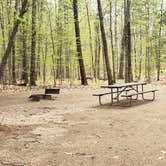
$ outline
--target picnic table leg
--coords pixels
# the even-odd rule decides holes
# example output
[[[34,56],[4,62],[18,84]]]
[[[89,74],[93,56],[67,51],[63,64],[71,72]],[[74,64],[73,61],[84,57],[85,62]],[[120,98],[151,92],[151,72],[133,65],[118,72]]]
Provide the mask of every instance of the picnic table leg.
[[[131,106],[132,102],[132,97],[131,95],[130,100],[129,106]]]
[[[153,97],[152,101],[155,100],[155,91],[153,91]]]
[[[153,98],[151,99],[145,99],[143,92],[142,94],[142,99],[148,101],[154,101],[155,99],[155,91],[151,91],[153,92]],[[142,93],[144,90],[144,85],[142,85]]]
[[[145,99],[144,94],[142,98],[144,99],[142,100],[149,101],[154,101],[155,99],[155,91],[152,91],[153,95],[153,98],[151,99]]]
[[[145,99],[144,97],[144,93],[142,93],[142,97],[143,100],[152,101],[154,100],[155,96],[155,92],[153,92],[153,99]],[[144,91],[144,85],[142,85],[142,92]]]
[[[111,87],[111,106],[113,103],[113,89]]]
[[[144,91],[144,86],[142,84],[142,92]],[[142,93],[142,98],[144,101],[144,94]]]
[[[136,85],[136,92],[138,93],[139,89],[138,90],[138,85]],[[135,99],[133,100],[138,100],[138,96],[139,95],[137,94]]]
[[[117,106],[119,103],[119,88],[117,88]]]
[[[102,105],[101,98],[101,96],[99,96],[99,104]]]
[[[138,84],[136,88],[138,93],[138,90],[139,92]],[[137,94],[137,98],[138,100],[138,96]]]

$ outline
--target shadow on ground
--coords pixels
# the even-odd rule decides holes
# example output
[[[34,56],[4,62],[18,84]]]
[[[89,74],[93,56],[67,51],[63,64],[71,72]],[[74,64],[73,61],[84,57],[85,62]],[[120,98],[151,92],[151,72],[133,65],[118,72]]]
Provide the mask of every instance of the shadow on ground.
[[[105,103],[101,105],[93,106],[93,108],[98,109],[127,109],[140,106],[141,105],[145,105],[156,101],[152,101],[138,100],[132,100],[131,105],[130,104],[129,100],[122,100],[118,103],[116,102],[112,105],[109,103]]]

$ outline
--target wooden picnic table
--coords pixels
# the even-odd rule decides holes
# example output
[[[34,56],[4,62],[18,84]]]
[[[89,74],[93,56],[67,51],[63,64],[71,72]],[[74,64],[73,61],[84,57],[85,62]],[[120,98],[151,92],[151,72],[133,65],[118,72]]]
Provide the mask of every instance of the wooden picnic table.
[[[145,85],[148,83],[146,82],[132,82],[128,83],[119,83],[111,85],[105,85],[100,87],[103,88],[111,88],[109,89],[119,88],[130,87],[137,86],[137,87],[141,85]]]
[[[148,83],[146,82],[131,82],[129,83],[119,83],[111,85],[105,85],[100,87],[102,88],[106,88],[110,90],[110,91],[106,93],[94,94],[94,96],[99,96],[99,103],[102,104],[101,101],[101,97],[105,95],[109,95],[110,93],[111,97],[111,105],[115,102],[113,101],[117,102],[118,105],[120,101],[120,97],[125,97],[125,98],[130,100],[130,104],[131,106],[131,102],[133,98],[131,97],[136,96],[135,100],[137,100],[139,95],[141,95],[143,100],[154,100],[155,98],[155,92],[157,91],[156,89],[150,90],[148,90],[144,91],[144,86]],[[144,96],[145,93],[153,93],[153,98],[151,99],[145,99]]]

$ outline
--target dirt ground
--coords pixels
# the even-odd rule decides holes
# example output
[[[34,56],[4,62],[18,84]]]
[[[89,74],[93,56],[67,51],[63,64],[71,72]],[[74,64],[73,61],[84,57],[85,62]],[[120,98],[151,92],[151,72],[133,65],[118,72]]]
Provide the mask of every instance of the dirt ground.
[[[166,86],[157,87],[154,85],[151,87],[160,89],[154,102],[134,102],[131,107],[119,106],[108,106],[110,105],[99,106],[97,97],[92,96],[93,93],[104,91],[96,87],[66,89],[62,89],[60,95],[56,95],[54,100],[42,100],[39,102],[30,102],[27,98],[32,92],[26,92],[4,95],[4,92],[0,96],[0,166],[166,166]],[[109,98],[105,97],[104,102],[109,102]]]

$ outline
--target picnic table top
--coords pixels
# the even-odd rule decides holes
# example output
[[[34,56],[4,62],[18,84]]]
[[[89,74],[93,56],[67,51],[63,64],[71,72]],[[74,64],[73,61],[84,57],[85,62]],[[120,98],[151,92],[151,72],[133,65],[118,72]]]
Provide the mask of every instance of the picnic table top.
[[[111,85],[105,85],[100,87],[103,88],[111,88],[109,89],[114,88],[120,88],[132,86],[142,85],[146,85],[148,83],[144,82],[131,82],[129,83],[118,83]]]

